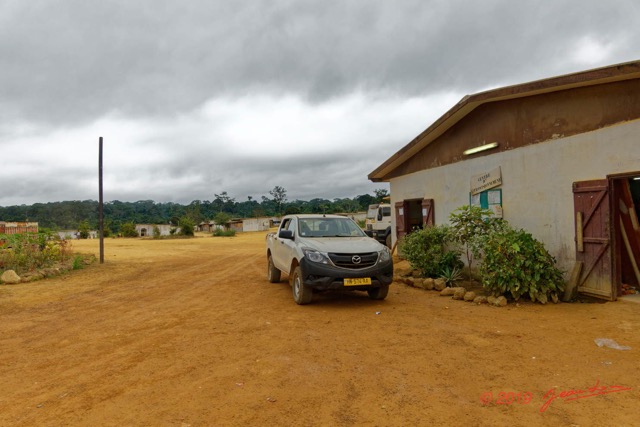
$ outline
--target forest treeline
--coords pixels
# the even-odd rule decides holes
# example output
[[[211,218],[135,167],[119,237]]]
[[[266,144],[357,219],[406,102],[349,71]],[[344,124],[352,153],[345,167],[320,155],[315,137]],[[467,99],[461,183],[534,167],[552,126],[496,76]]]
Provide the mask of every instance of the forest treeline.
[[[375,195],[360,195],[353,198],[336,198],[332,200],[317,198],[307,201],[299,200],[287,201],[285,188],[276,186],[269,194],[270,197],[264,196],[258,201],[249,196],[246,201],[238,201],[224,192],[215,195],[212,201],[195,200],[186,205],[170,202],[158,203],[148,199],[134,202],[111,201],[104,204],[104,212],[105,224],[113,231],[117,232],[122,224],[129,223],[162,224],[178,224],[181,218],[187,217],[196,224],[213,219],[216,215],[222,212],[234,218],[243,218],[281,215],[299,213],[342,213],[364,211],[371,204],[381,201],[388,193],[385,189],[375,190]],[[27,205],[0,207],[0,221],[30,221],[39,223],[39,227],[54,230],[75,230],[85,220],[93,230],[98,227],[98,202],[93,200],[41,203]]]

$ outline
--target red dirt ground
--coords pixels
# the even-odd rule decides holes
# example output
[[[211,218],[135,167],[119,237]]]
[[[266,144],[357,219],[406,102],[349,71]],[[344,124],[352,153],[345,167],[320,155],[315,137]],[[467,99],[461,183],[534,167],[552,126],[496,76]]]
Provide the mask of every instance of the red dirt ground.
[[[386,301],[372,301],[363,293],[326,294],[315,296],[312,305],[296,306],[287,283],[271,284],[266,280],[264,233],[246,233],[234,238],[203,237],[187,240],[106,239],[106,263],[31,284],[0,285],[0,426],[132,425],[157,426],[345,426],[500,425],[523,426],[640,426],[640,305],[628,302],[550,305],[514,304],[501,308],[455,301],[431,292],[394,284]],[[611,338],[633,349],[624,351],[596,347],[594,338]],[[74,242],[75,251],[97,253],[98,241]]]

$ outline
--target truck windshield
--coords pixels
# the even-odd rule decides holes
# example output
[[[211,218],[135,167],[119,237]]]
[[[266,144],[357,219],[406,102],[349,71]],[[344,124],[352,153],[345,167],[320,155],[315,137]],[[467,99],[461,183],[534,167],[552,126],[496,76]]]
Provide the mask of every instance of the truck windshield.
[[[368,219],[372,219],[376,218],[378,209],[378,205],[377,204],[375,205],[369,205],[369,206],[366,217]]]
[[[346,218],[301,218],[299,221],[299,235],[305,237],[362,237],[366,236],[364,233],[356,223],[350,219]]]

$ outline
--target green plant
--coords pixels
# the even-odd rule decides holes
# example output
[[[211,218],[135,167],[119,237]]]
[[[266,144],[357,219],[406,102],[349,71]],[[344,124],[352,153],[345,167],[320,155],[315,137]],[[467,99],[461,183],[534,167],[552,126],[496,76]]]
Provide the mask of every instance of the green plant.
[[[504,227],[502,230],[489,234],[483,243],[484,260],[480,268],[483,287],[496,295],[501,295],[508,292],[516,300],[527,294],[531,300],[546,303],[550,298],[556,301],[558,293],[564,291],[564,284],[562,272],[555,265],[555,258],[550,255],[542,243],[533,238],[531,234],[527,233],[523,230],[516,230]]]
[[[160,238],[161,236],[161,231],[158,225],[154,225],[153,228],[153,238],[156,239]]]
[[[222,229],[218,228],[213,232],[213,236],[220,237],[231,237],[235,236],[236,232],[235,230],[231,229]]]
[[[139,235],[133,222],[129,222],[122,224],[120,227],[120,233],[121,233],[123,237],[139,237]]]
[[[502,219],[494,218],[492,210],[483,209],[477,206],[461,206],[452,212],[449,217],[450,224],[450,236],[451,240],[461,245],[464,249],[469,269],[469,277],[470,279],[474,260],[481,257],[483,244],[486,238],[493,233],[497,232],[504,228],[506,224]]]
[[[453,268],[459,266],[460,262],[458,252],[448,249],[449,239],[449,227],[445,225],[434,226],[415,231],[409,234],[404,238],[401,249],[404,256],[409,262],[414,269],[420,270],[425,277],[439,277],[442,270],[446,267]]]
[[[0,269],[7,270],[13,270],[19,273],[35,270],[36,268],[48,267],[58,262],[64,262],[68,259],[70,251],[67,241],[61,239],[56,234],[49,232],[42,233],[30,233],[6,235],[0,235]]]
[[[366,220],[362,219],[363,220],[357,220],[357,223],[360,228],[365,229],[366,227]]]
[[[220,225],[224,227],[226,230],[229,226],[229,223],[231,219],[232,218],[230,214],[223,212],[218,212],[213,218],[216,225]]]
[[[452,287],[455,282],[462,280],[462,272],[460,268],[454,267],[452,268],[447,266],[441,270],[440,278],[444,279],[447,287]]]
[[[90,226],[88,220],[84,220],[82,221],[81,221],[78,227],[79,236],[77,236],[81,239],[86,239],[89,237],[90,233]]]
[[[180,234],[184,236],[194,236],[194,230],[195,226],[194,221],[190,218],[185,216],[180,219],[179,223],[180,229]]]
[[[84,266],[83,259],[81,255],[75,255],[72,262],[72,269],[74,270],[78,270],[83,268]]]

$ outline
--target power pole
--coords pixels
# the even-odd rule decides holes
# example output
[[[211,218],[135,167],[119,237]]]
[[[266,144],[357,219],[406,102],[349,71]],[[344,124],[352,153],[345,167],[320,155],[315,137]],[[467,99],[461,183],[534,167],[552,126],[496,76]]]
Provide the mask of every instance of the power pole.
[[[100,252],[100,263],[103,264],[104,262],[104,227],[103,204],[103,138],[99,136],[99,230]]]

